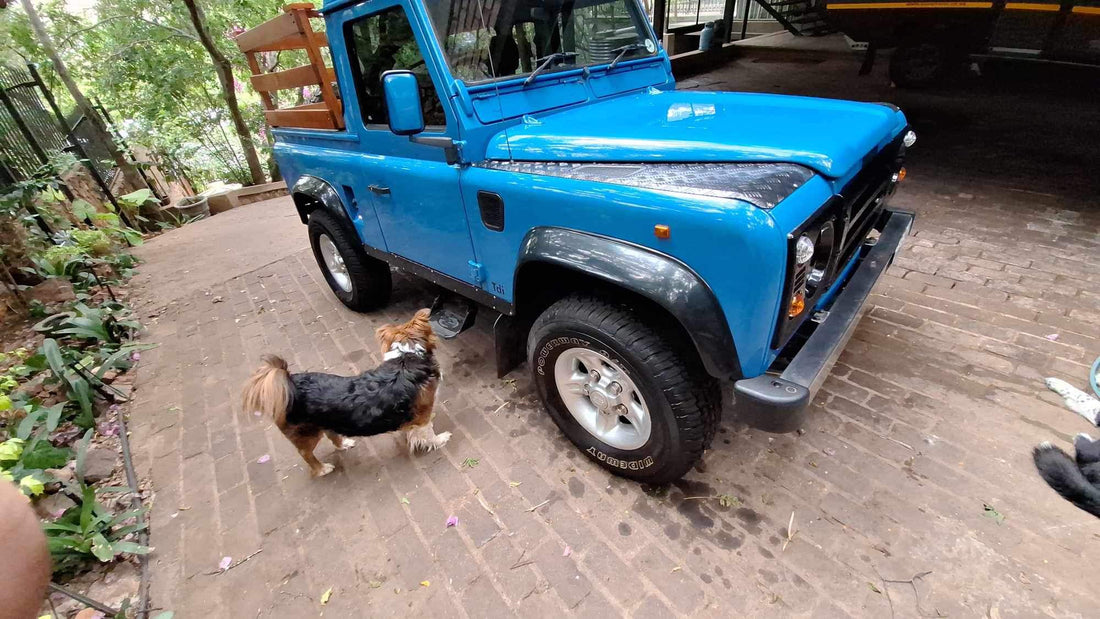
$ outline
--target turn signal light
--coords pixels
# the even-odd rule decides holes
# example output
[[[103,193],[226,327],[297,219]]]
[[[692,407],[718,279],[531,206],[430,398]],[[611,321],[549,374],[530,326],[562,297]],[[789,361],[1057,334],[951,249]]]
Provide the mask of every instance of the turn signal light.
[[[670,238],[670,230],[669,226],[663,224],[659,224],[654,226],[654,233],[657,239],[666,239]]]
[[[899,169],[898,174],[898,182],[899,182],[903,181],[906,177],[907,173],[906,168],[903,167]]]
[[[805,307],[805,299],[803,293],[798,293],[793,295],[790,304],[788,315],[790,319],[796,317],[802,313]]]

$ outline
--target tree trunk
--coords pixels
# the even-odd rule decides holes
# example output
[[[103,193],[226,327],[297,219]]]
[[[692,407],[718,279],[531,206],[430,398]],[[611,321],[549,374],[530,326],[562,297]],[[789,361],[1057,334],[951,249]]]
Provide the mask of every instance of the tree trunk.
[[[214,66],[234,127],[243,150],[253,184],[261,184],[265,182],[265,176],[249,130],[241,114],[234,88],[234,80],[231,63],[217,47],[207,31],[203,11],[194,0],[182,0],[188,10],[193,25]]]
[[[132,187],[140,189],[148,186],[134,167],[129,163],[109,132],[104,121],[81,90],[69,72],[67,66],[60,57],[47,30],[31,0],[22,0],[22,5],[38,44],[50,60],[57,74],[68,90],[81,114],[86,118],[97,140],[105,145],[124,178]]]

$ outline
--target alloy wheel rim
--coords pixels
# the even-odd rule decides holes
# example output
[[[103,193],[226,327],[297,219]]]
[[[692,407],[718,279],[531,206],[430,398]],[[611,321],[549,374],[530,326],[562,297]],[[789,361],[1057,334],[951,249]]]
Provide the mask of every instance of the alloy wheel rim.
[[[584,348],[571,348],[561,353],[555,363],[554,374],[556,386],[564,404],[576,421],[588,432],[603,443],[620,450],[633,450],[641,448],[648,442],[652,429],[651,416],[641,392],[634,381],[620,365],[599,352]]]
[[[321,234],[319,238],[320,251],[327,270],[338,287],[345,292],[352,292],[352,285],[348,270],[343,258],[330,237],[326,234]]]

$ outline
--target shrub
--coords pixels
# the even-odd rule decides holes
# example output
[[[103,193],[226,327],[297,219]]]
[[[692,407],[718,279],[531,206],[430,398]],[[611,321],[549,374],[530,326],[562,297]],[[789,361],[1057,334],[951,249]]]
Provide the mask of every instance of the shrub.
[[[90,255],[98,257],[105,256],[111,254],[113,250],[113,246],[111,240],[104,231],[96,229],[91,229],[87,230],[73,230],[71,233],[72,238],[80,249]]]

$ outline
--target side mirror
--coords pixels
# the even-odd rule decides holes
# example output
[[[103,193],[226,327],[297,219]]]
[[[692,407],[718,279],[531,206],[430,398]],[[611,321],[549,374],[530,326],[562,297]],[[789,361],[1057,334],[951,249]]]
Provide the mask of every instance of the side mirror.
[[[384,72],[381,79],[387,111],[389,128],[395,135],[410,136],[423,132],[425,127],[418,83],[416,75],[409,70],[393,70]]]

